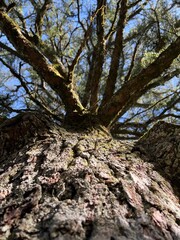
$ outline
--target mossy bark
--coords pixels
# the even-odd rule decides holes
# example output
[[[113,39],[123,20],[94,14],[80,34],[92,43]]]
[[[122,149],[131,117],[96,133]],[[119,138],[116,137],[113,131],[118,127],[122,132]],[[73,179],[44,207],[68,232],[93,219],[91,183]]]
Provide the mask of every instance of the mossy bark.
[[[178,199],[178,188],[172,180],[168,171],[168,166],[167,156],[173,152],[172,158],[176,164],[175,171],[177,177],[179,162],[179,127],[168,124],[168,131],[164,131],[167,127],[161,127],[161,132],[153,129],[138,142],[118,141],[114,140],[105,129],[97,126],[81,129],[74,129],[66,126],[66,129],[59,126],[48,117],[35,113],[25,113],[0,125],[0,135],[1,139],[0,152],[0,240],[10,239],[17,240],[23,239],[44,240],[60,239],[65,240],[97,239],[107,240],[168,239],[180,239],[180,230],[179,225],[180,213]],[[165,158],[166,171],[162,172],[155,159],[162,164]],[[161,147],[164,140],[167,148]],[[159,123],[163,126],[166,123]]]

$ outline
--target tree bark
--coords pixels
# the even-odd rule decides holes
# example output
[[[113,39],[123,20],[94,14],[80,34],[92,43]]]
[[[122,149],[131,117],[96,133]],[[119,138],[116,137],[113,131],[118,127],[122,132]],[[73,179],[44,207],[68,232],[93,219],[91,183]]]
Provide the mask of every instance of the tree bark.
[[[180,229],[179,225],[180,213],[178,198],[180,192],[178,186],[179,167],[180,163],[179,138],[180,131],[178,126],[161,122],[156,125],[137,142],[123,141],[114,140],[103,127],[99,126],[82,129],[75,129],[69,126],[62,128],[47,116],[43,116],[37,113],[26,113],[0,124],[0,136],[1,140],[0,151],[0,240],[10,239],[17,240],[23,239],[40,240],[72,240],[90,239],[95,240],[133,240],[142,239],[151,240],[160,239],[175,240],[180,239]]]

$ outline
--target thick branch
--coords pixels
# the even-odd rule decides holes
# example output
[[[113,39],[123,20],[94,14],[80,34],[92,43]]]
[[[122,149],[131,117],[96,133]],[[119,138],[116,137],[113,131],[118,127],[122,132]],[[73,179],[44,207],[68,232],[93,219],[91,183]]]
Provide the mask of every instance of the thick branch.
[[[117,118],[119,116],[130,108],[141,95],[142,97],[142,91],[151,81],[152,80],[158,77],[168,68],[169,68],[174,59],[177,58],[180,53],[180,37],[178,37],[175,42],[171,43],[168,48],[161,53],[157,59],[146,68],[142,70],[139,74],[133,77],[127,82],[124,85],[124,86],[115,93],[108,103],[100,108],[99,113],[101,115],[102,121],[105,125],[111,125]]]
[[[46,58],[50,61],[55,68],[63,77],[63,78],[67,78],[68,72],[67,74],[67,70],[63,64],[52,49],[48,46],[42,42],[40,40],[38,47]]]
[[[36,31],[39,36],[41,36],[42,32],[42,28],[43,20],[45,14],[49,8],[51,3],[53,2],[50,0],[45,0],[43,5],[39,10],[38,8],[36,19],[36,24],[35,28],[36,26]]]
[[[23,56],[23,60],[25,59],[27,63],[28,63],[34,68],[41,78],[43,78],[50,86],[61,98],[65,106],[66,110],[68,114],[72,114],[74,112],[80,113],[83,111],[83,107],[80,102],[80,101],[73,88],[72,84],[69,83],[68,80],[63,77],[53,66],[48,63],[46,59],[38,50],[29,40],[25,38],[17,24],[4,12],[0,11],[0,23],[1,21],[0,27],[9,40],[19,53]]]
[[[84,107],[88,107],[86,106],[88,105],[91,93],[92,80],[94,65],[94,61],[95,57],[94,54],[96,54],[94,50],[93,49],[92,56],[91,58],[91,54],[88,58],[89,68],[87,80],[85,87],[85,89],[82,99],[82,103]]]
[[[93,53],[94,58],[93,60],[94,64],[93,73],[92,72],[91,91],[90,105],[92,113],[93,112],[96,112],[98,105],[98,96],[99,84],[102,73],[104,60],[105,50],[104,28],[105,17],[106,5],[106,0],[99,0],[97,1],[98,5],[98,10],[99,10],[97,14],[97,27],[96,31],[97,35],[97,43],[94,49],[94,55]]]
[[[121,8],[119,13],[118,28],[116,34],[114,47],[112,55],[110,68],[109,75],[107,80],[104,94],[103,98],[102,105],[106,104],[112,96],[114,92],[115,88],[115,85],[118,73],[119,63],[120,58],[123,47],[123,32],[125,24],[127,12],[127,0],[122,0],[121,3]]]

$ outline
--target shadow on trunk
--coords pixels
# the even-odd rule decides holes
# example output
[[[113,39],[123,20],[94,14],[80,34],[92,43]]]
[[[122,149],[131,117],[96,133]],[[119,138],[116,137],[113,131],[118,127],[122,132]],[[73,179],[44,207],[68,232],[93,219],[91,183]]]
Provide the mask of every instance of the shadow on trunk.
[[[142,137],[134,146],[133,150],[138,152],[143,160],[151,163],[154,165],[154,169],[157,171],[165,178],[169,181],[175,192],[179,197],[180,193],[180,145],[179,147],[180,139],[180,125],[175,125],[161,121],[159,121],[155,126]]]

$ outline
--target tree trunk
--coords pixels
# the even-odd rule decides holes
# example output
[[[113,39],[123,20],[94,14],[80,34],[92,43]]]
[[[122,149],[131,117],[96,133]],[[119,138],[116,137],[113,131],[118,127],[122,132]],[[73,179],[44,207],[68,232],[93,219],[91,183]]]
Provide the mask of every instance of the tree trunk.
[[[26,113],[0,124],[0,136],[1,140],[0,151],[0,240],[10,239],[17,240],[79,240],[83,239],[100,240],[135,240],[139,239],[152,240],[159,239],[175,240],[180,239],[180,210],[178,200],[179,193],[178,182],[180,159],[180,152],[178,146],[180,139],[178,126],[160,122],[137,142],[113,140],[103,127],[90,127],[85,130],[71,128],[67,126],[66,129],[59,126],[48,117],[35,113]]]

